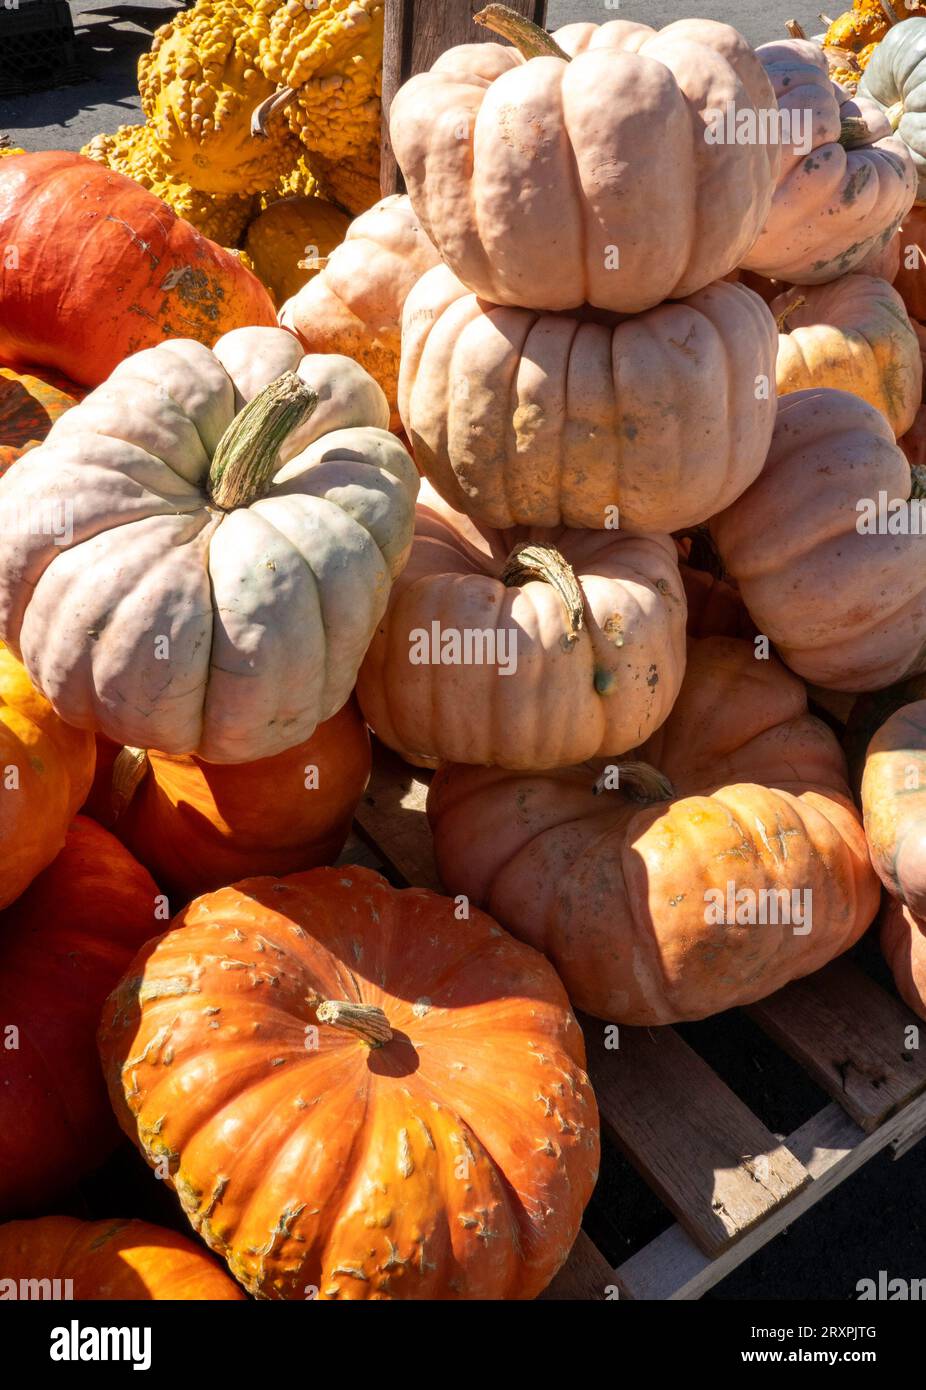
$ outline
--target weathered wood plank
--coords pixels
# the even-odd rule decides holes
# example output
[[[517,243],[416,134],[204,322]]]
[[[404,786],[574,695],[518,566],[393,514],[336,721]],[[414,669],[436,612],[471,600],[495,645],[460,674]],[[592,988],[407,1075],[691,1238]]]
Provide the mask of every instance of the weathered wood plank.
[[[392,98],[399,87],[414,74],[427,70],[444,51],[458,44],[499,40],[492,33],[473,22],[472,15],[485,7],[486,0],[386,0],[385,14],[382,104],[383,110],[381,172],[381,188],[384,196],[405,190],[389,138],[388,119]],[[505,0],[508,5],[543,26],[546,19],[546,0]]]
[[[771,1038],[793,1056],[828,1094],[841,1105],[864,1131],[871,1132],[926,1088],[926,1049],[911,1051],[904,1047],[906,1029],[918,1021],[906,1007],[848,960],[837,960],[824,970],[790,985],[747,1011]]]
[[[605,1048],[605,1025],[595,1019],[581,1019],[604,1132],[618,1145],[703,1251],[714,1257],[739,1239],[781,1205],[790,1201],[811,1179],[801,1164],[674,1030],[621,1028],[617,1050]]]
[[[602,1301],[609,1297],[609,1290],[617,1289],[614,1271],[590,1238],[584,1231],[580,1231],[566,1264],[541,1296],[541,1300],[556,1301]]]

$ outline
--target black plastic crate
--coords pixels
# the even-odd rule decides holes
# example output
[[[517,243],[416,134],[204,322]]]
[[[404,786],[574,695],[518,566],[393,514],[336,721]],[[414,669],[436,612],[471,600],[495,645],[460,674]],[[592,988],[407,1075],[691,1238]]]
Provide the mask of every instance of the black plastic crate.
[[[0,0],[0,96],[22,94],[82,80],[85,75],[80,59],[70,8],[65,0]]]

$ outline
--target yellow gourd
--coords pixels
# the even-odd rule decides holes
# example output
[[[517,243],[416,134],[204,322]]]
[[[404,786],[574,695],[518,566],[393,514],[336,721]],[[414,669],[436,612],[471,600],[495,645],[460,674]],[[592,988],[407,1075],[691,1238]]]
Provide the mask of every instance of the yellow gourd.
[[[351,219],[338,208],[322,199],[314,197],[293,197],[273,203],[250,224],[244,245],[255,272],[267,288],[278,307],[300,289],[321,268],[319,264],[312,266],[300,263],[327,257],[343,239]]]

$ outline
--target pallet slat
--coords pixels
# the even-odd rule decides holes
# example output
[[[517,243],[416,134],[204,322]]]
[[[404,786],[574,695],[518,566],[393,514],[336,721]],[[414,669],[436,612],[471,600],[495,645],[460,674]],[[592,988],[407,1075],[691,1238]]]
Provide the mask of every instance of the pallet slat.
[[[771,997],[750,1007],[747,1012],[774,1041],[792,1055],[821,1087],[842,1106],[863,1130],[871,1132],[926,1088],[926,1050],[908,1051],[904,1048],[904,1032],[917,1019],[902,1004],[849,961],[839,959],[819,973],[793,983]]]
[[[614,1273],[621,1297],[637,1300],[697,1300],[812,1206],[914,1124],[926,1129],[926,1094],[875,1132],[867,1135],[837,1103],[831,1103],[793,1133],[785,1143],[804,1165],[812,1180],[798,1195],[747,1234],[745,1238],[713,1260],[698,1248],[678,1223],[623,1263]]]
[[[718,1255],[806,1186],[811,1179],[801,1164],[673,1029],[620,1029],[618,1049],[609,1051],[604,1044],[604,1023],[583,1017],[589,1065],[604,1129],[676,1216],[695,1242],[710,1258]]]
[[[614,1271],[586,1233],[581,1230],[566,1263],[541,1297],[544,1301],[601,1301],[609,1298],[609,1291],[617,1288]]]

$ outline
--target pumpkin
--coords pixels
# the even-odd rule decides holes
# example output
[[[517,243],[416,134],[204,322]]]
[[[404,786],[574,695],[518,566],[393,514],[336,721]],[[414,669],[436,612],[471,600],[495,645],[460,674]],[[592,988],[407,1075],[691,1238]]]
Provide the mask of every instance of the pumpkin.
[[[888,891],[898,898],[917,916],[926,917],[926,701],[920,700],[903,706],[890,715],[873,736],[866,753],[861,789],[861,801],[872,864]]]
[[[879,0],[856,0],[852,7],[829,24],[823,39],[824,48],[842,49],[858,55],[870,45],[878,43],[889,30],[892,23]],[[911,9],[917,0],[910,0]]]
[[[251,763],[230,765],[211,764],[192,757],[125,749],[111,785],[116,799],[129,798],[126,811],[117,821],[116,832],[177,904],[246,876],[269,873],[282,874],[333,862],[342,850],[370,772],[370,737],[352,699],[334,716],[320,725],[310,739],[277,756]]]
[[[923,103],[926,96],[922,61],[926,53],[926,17],[912,17],[893,27],[883,36],[865,69],[858,92],[883,111],[890,124],[911,154],[918,177],[917,199],[926,201],[926,122],[923,115]]]
[[[776,373],[778,397],[811,387],[831,387],[853,393],[885,414],[896,436],[904,434],[912,425],[922,399],[923,371],[918,340],[899,294],[886,281],[853,273],[826,285],[801,287],[781,294],[772,304],[780,332]]]
[[[671,531],[703,521],[737,497],[760,474],[775,420],[774,382],[777,335],[774,318],[759,298],[741,285],[719,282],[679,303],[664,305],[627,320],[606,314],[548,314],[487,304],[469,292],[446,266],[430,270],[410,291],[404,310],[399,409],[419,468],[451,505],[491,528],[563,525],[594,529],[614,525],[648,531]]]
[[[684,673],[686,604],[673,543],[665,536],[638,537],[614,531],[524,530],[501,532],[480,528],[422,485],[412,553],[361,668],[357,693],[365,718],[382,741],[420,762],[441,759],[525,768],[555,766],[628,749],[642,740],[668,716]]]
[[[264,76],[282,89],[266,104],[270,111],[284,109],[291,128],[309,151],[334,163],[379,161],[384,0],[316,0],[310,5],[291,0],[284,4],[255,5],[260,30],[259,61]],[[256,116],[258,127],[264,123],[263,111]]]
[[[899,228],[899,266],[893,282],[912,318],[918,320],[926,319],[926,204],[916,203]]]
[[[228,248],[238,244],[255,210],[254,195],[237,193],[213,194],[203,192],[175,178],[173,167],[154,137],[152,129],[147,125],[120,127],[115,134],[99,134],[81,148],[81,154],[131,178],[163,200],[178,215],[219,245]]]
[[[898,899],[888,898],[881,926],[881,948],[892,973],[898,992],[911,1010],[926,1021],[926,923],[916,917]]]
[[[95,752],[92,736],[65,725],[31,684],[22,666],[9,651],[0,645],[0,909],[14,901],[58,853],[64,843],[66,831],[90,788],[94,772]]]
[[[176,918],[170,931],[140,954],[104,1009],[99,1045],[115,1111],[152,1166],[162,1163],[191,1223],[249,1292],[264,1298],[303,1299],[311,1287],[321,1299],[532,1299],[545,1287],[568,1255],[595,1180],[599,1153],[597,1113],[587,1077],[582,1037],[558,978],[541,956],[516,942],[479,911],[458,914],[452,902],[424,889],[395,891],[375,872],[353,867],[250,880],[198,899]]]
[[[310,162],[318,183],[319,192],[355,217],[373,207],[381,199],[381,156],[378,143],[363,154],[354,159],[326,159],[319,155],[312,155]]]
[[[57,1191],[68,1189],[99,1166],[115,1145],[117,1137],[95,1051],[95,1033],[103,1002],[143,943],[159,929],[157,889],[149,875],[114,837],[94,822],[80,816],[73,822],[59,855],[0,917],[0,1018],[4,1027],[3,1083],[0,1087],[0,1214],[14,1214],[47,1206]]]
[[[44,444],[24,457],[0,482],[0,531],[7,539],[0,588],[0,634],[15,647],[34,680],[66,721],[132,746],[197,755],[211,762],[246,762],[275,755],[303,741],[347,701],[356,673],[411,544],[418,477],[408,453],[386,429],[390,416],[383,392],[361,367],[343,356],[304,356],[296,338],[282,329],[257,328],[222,336],[213,352],[194,341],[174,340],[124,361],[105,385],[57,422]],[[23,508],[57,504],[65,497],[73,508],[72,536],[68,545],[22,527]]]
[[[25,452],[42,441],[55,421],[85,394],[81,388],[54,373],[48,373],[38,376],[29,372],[19,373],[9,368],[0,368],[0,475]]]
[[[476,19],[517,45],[463,45],[442,54],[429,72],[416,75],[397,92],[390,109],[390,136],[417,216],[446,263],[470,290],[493,303],[549,310],[575,309],[585,302],[620,313],[649,309],[667,298],[685,298],[738,266],[763,227],[771,202],[781,153],[777,143],[727,141],[717,123],[734,105],[740,118],[758,120],[758,109],[775,105],[769,82],[752,49],[733,28],[707,20],[682,20],[659,31],[624,20],[569,25],[550,36],[503,6],[491,5]]]
[[[854,692],[884,687],[926,666],[926,574],[922,566],[921,505],[911,503],[910,468],[884,415],[848,392],[824,389],[798,391],[781,399],[771,449],[762,475],[738,500],[711,522],[711,531],[726,570],[736,582],[757,628],[773,642],[783,660],[809,683],[836,690]]]
[[[720,575],[695,567],[684,559],[678,564],[688,606],[686,630],[689,637],[726,636],[753,639],[756,634],[756,629],[737,589]]]
[[[885,247],[914,202],[917,175],[908,151],[878,107],[860,95],[854,98],[830,80],[823,50],[810,41],[789,40],[760,46],[757,52],[773,85],[784,124],[781,169],[772,207],[758,238],[742,259],[742,266],[766,276],[805,285],[828,282],[856,268],[874,250]]]
[[[51,1296],[89,1300],[243,1300],[245,1295],[202,1249],[187,1237],[141,1221],[107,1220],[88,1222],[64,1216],[52,1216],[0,1225],[0,1296],[17,1298],[43,1296],[21,1292],[23,1280],[31,1290],[51,1282]]]
[[[15,248],[15,257],[4,256],[0,268],[0,360],[13,367],[39,363],[58,370],[82,385],[99,385],[130,354],[182,334],[211,345],[223,332],[246,325],[273,325],[273,307],[261,283],[231,256],[167,210],[163,202],[129,179],[77,154],[45,151],[0,162],[0,245]]]
[[[155,32],[150,52],[141,56],[138,66],[138,84],[142,109],[173,178],[207,193],[225,195],[255,194],[271,186],[295,160],[299,149],[281,112],[267,115],[260,134],[251,134],[252,110],[273,95],[276,86],[259,70],[258,53],[263,16],[252,0],[198,0],[190,9],[182,10]]]
[[[432,781],[427,804],[440,876],[449,893],[464,894],[522,939],[549,955],[576,1006],[614,1022],[650,1026],[697,1019],[756,1000],[821,967],[859,939],[877,911],[880,886],[868,860],[864,834],[845,781],[845,761],[834,734],[808,712],[805,687],[775,659],[756,660],[752,643],[714,636],[691,644],[686,680],[668,721],[629,761],[527,774],[446,764]]]
[[[279,305],[296,293],[321,268],[312,261],[322,263],[342,240],[350,223],[349,216],[319,197],[305,198],[296,197],[277,201],[269,205],[249,226],[244,246],[259,277],[268,288],[275,303]]]
[[[406,195],[391,195],[351,222],[340,245],[332,251],[320,272],[282,306],[279,323],[296,333],[307,352],[338,352],[353,357],[378,381],[390,403],[392,429],[400,426],[397,403],[402,313],[407,294],[423,273],[439,263],[437,251],[422,231]]]

